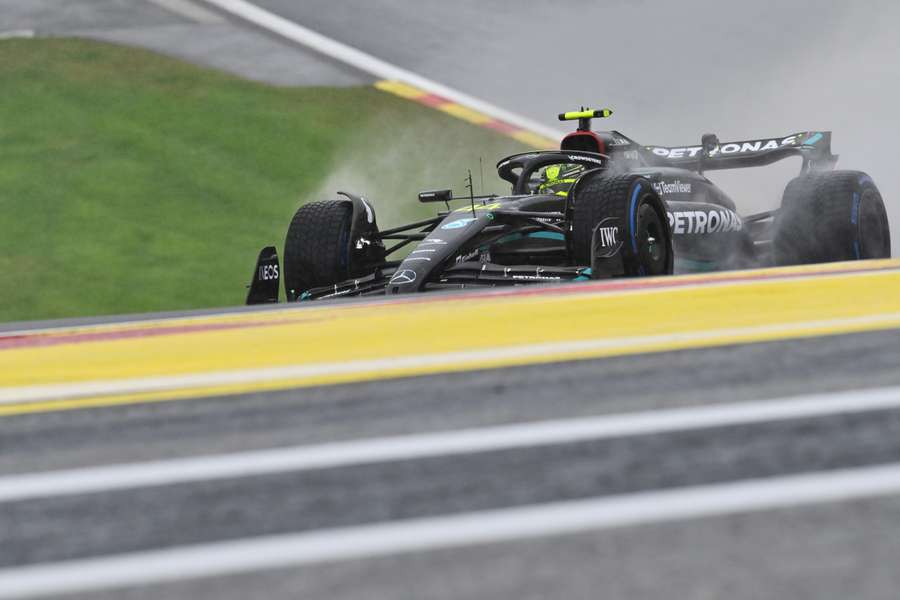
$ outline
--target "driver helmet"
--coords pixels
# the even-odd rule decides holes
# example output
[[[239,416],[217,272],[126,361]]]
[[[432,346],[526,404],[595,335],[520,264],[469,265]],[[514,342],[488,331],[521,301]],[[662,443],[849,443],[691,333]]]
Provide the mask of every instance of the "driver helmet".
[[[566,196],[569,190],[583,169],[582,165],[574,164],[551,164],[544,168],[541,174],[541,182],[538,188],[538,193],[545,193]]]

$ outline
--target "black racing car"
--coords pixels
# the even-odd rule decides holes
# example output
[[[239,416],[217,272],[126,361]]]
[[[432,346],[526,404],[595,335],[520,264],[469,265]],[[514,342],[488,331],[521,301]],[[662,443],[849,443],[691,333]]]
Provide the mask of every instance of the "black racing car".
[[[703,135],[700,145],[680,147],[642,146],[617,131],[592,132],[591,118],[610,116],[611,110],[581,110],[559,115],[560,120],[578,120],[578,130],[563,137],[560,150],[530,152],[507,157],[497,164],[498,175],[512,186],[509,196],[473,196],[470,175],[468,196],[454,197],[449,189],[419,193],[420,202],[443,202],[447,208],[430,219],[379,231],[373,206],[363,197],[339,191],[341,199],[306,203],[297,210],[287,231],[282,272],[274,246],[261,251],[246,303],[278,302],[279,281],[283,277],[288,301],[359,295],[394,294],[441,289],[610,278],[890,257],[891,248],[888,221],[882,197],[869,175],[858,171],[833,171],[837,158],[830,150],[831,132],[805,132],[782,137],[720,143],[714,134]],[[802,172],[786,186],[779,210],[741,217],[728,196],[702,174],[707,171],[767,165],[790,156],[802,157]],[[465,204],[452,210],[449,202],[459,200]],[[400,251],[416,244],[404,258]]]

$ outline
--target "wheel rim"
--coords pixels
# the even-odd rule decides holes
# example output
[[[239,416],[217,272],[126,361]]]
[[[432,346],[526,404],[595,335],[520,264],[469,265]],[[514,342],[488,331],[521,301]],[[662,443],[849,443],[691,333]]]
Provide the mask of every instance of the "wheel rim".
[[[864,192],[860,200],[860,210],[858,230],[860,247],[859,258],[885,258],[890,256],[889,238],[887,232],[887,221],[886,210],[877,193],[870,188]]]
[[[638,259],[639,265],[647,275],[657,275],[666,273],[669,249],[666,240],[666,232],[659,214],[649,203],[643,202],[639,209],[637,223]]]

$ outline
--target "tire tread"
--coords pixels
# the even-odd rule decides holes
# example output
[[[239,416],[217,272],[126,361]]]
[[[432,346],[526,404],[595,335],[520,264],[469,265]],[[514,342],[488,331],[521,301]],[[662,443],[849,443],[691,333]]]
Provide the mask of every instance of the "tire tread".
[[[854,193],[863,193],[864,187],[859,183],[867,175],[863,172],[842,170],[800,176],[789,182],[783,197],[781,210],[775,222],[774,250],[777,264],[807,264],[856,259],[853,244],[857,236],[851,224],[851,215]],[[876,200],[882,201],[879,193]]]
[[[343,247],[349,240],[350,218],[352,214],[352,206],[350,202],[339,200],[312,201],[300,207],[295,213],[289,226],[285,241],[284,258],[285,290],[299,292],[312,287],[332,284],[347,278],[348,266],[342,258],[343,253],[346,257],[347,250]]]

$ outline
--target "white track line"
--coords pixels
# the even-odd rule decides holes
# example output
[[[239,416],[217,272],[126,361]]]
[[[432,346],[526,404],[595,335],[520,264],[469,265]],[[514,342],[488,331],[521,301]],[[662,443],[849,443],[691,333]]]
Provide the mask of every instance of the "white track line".
[[[345,44],[325,36],[266,10],[244,0],[203,0],[208,4],[294,42],[310,48],[380,79],[402,81],[427,92],[435,94],[516,126],[553,139],[558,139],[563,135],[559,130],[516,114],[480,99],[471,96],[392,64]]]
[[[112,491],[116,490],[348,466],[571,443],[581,441],[807,418],[896,408],[900,407],[900,387],[784,398],[726,405],[704,406],[530,423],[274,449],[19,475],[0,478],[0,503],[37,498]]]
[[[84,592],[145,585],[330,562],[570,534],[614,528],[863,499],[900,493],[900,463],[880,466],[625,495],[360,526],[303,533],[263,537],[0,570],[0,598],[26,598],[52,594]]]
[[[218,15],[188,0],[147,0],[150,2],[164,9],[198,23],[207,24],[221,23],[225,20]]]
[[[900,323],[900,313],[887,313],[866,316],[771,324],[766,325],[684,332],[668,334],[556,342],[388,358],[213,372],[171,376],[162,376],[26,386],[0,387],[0,405],[22,404],[74,398],[194,389],[265,382],[300,380],[320,376],[399,371],[403,369],[436,368],[451,364],[472,364],[476,369],[479,362],[497,360],[511,361],[532,359],[536,357],[551,357],[554,362],[582,353],[615,349],[623,351],[661,344],[675,344],[702,341],[714,342],[739,336],[754,336],[775,334],[801,336],[804,331],[878,326],[889,328]]]

